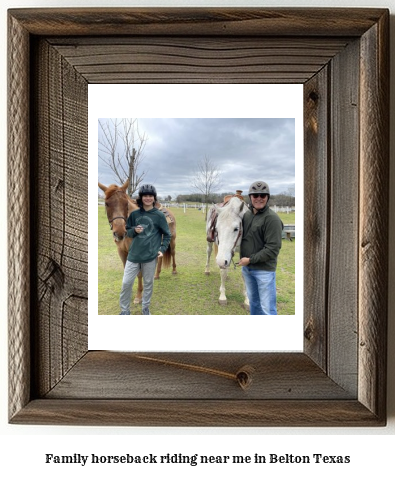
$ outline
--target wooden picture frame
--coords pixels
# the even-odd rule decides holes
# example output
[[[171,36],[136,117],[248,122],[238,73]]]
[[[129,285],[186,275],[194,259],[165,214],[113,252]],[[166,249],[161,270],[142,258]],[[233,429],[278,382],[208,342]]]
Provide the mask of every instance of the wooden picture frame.
[[[9,11],[9,161],[9,224],[19,225],[9,239],[9,421],[16,424],[170,426],[383,426],[386,422],[386,336],[388,283],[389,59],[389,12],[385,9],[263,9],[259,8],[83,9],[14,9]],[[305,165],[304,272],[304,353],[125,353],[87,350],[87,157],[87,88],[89,83],[304,83]]]

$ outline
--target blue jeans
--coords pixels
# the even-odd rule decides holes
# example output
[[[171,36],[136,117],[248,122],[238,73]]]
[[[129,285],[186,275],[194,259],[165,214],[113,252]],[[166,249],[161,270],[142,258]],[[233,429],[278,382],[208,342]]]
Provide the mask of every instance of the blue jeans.
[[[153,291],[154,278],[157,261],[156,257],[153,261],[146,263],[134,263],[130,261],[126,261],[120,298],[120,307],[122,312],[126,312],[130,314],[130,305],[134,281],[141,269],[142,272],[143,284],[142,309],[149,307]]]
[[[247,266],[242,266],[242,272],[245,282],[246,289],[250,305],[250,315],[277,315],[276,298],[276,272],[252,269]]]

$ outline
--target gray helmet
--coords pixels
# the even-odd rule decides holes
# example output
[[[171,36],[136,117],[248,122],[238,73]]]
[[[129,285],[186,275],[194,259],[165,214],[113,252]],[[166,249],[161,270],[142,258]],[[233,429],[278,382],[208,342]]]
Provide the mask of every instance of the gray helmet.
[[[139,196],[141,197],[144,195],[151,195],[155,197],[156,199],[157,194],[156,190],[154,186],[150,184],[144,184],[146,185],[142,185],[139,190]]]
[[[256,193],[267,194],[269,197],[270,199],[270,192],[268,184],[262,181],[257,181],[253,183],[252,183],[249,189],[248,195]]]

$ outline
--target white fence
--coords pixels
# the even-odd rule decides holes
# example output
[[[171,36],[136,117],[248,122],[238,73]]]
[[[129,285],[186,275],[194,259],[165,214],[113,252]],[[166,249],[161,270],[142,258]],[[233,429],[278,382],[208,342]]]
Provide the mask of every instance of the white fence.
[[[195,203],[197,204],[191,204],[183,203],[181,204],[177,203],[173,203],[161,202],[162,206],[169,207],[182,208],[185,213],[187,209],[200,209],[204,214],[206,205],[202,203],[201,204]],[[277,206],[275,205],[270,208],[276,212],[286,213],[288,214],[294,212],[295,212],[295,207],[283,206]],[[104,199],[99,198],[98,203],[100,205],[104,205]],[[211,204],[208,206],[211,207]]]
[[[271,209],[275,211],[276,213],[278,212],[290,214],[289,213],[295,212],[295,207],[283,206],[271,206]]]

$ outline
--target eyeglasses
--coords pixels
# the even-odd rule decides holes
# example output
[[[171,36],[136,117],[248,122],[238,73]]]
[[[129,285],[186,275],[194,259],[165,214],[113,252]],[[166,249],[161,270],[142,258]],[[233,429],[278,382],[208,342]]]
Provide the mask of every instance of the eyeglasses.
[[[260,198],[264,198],[268,195],[266,194],[259,193],[258,193],[251,194],[252,197],[256,199],[259,197]]]

